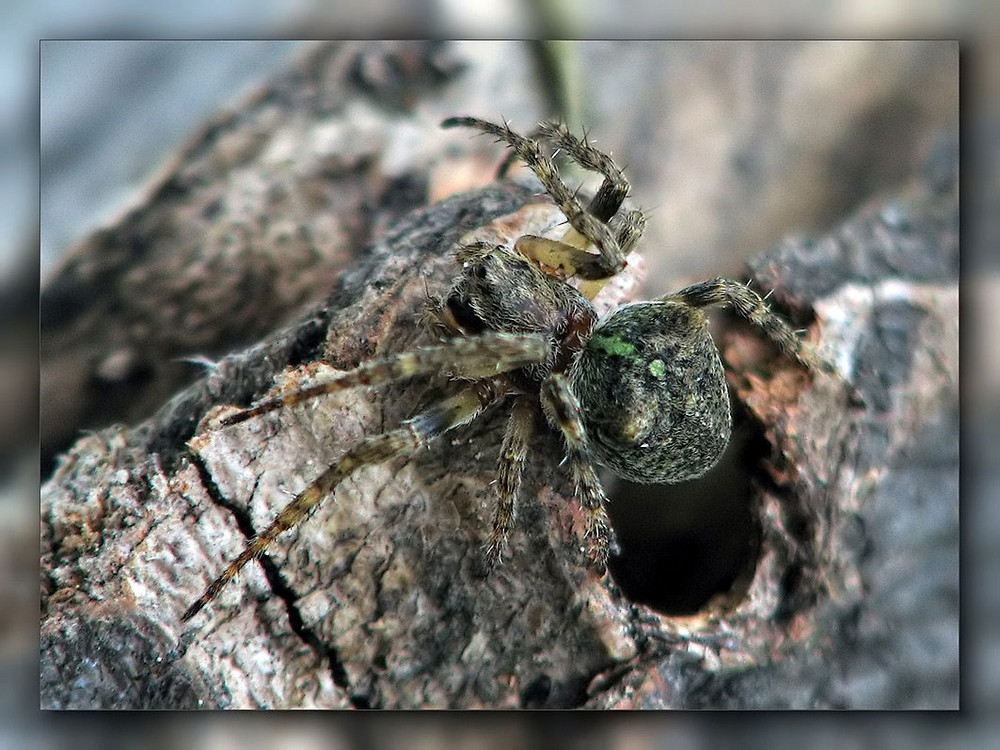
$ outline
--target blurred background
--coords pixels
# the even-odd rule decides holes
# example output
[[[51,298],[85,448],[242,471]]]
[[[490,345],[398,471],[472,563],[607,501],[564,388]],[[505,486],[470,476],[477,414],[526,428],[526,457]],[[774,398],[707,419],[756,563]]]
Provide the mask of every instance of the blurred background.
[[[678,3],[556,3],[499,2],[472,12],[456,0],[367,4],[363,13],[323,15],[317,3],[227,2],[138,7],[124,1],[66,5],[55,16],[21,3],[3,32],[5,110],[0,140],[3,243],[0,247],[4,346],[0,376],[12,436],[2,458],[3,598],[20,606],[5,608],[2,657],[6,674],[0,742],[14,746],[58,746],[73,716],[24,721],[36,709],[35,528],[37,485],[37,292],[70,246],[141,198],[141,188],[216,110],[232,105],[304,52],[308,42],[44,42],[37,39],[219,38],[430,35],[465,37],[595,36],[742,37],[768,36],[969,37],[962,54],[963,185],[967,186],[964,264],[973,325],[966,328],[967,408],[964,498],[963,705],[977,722],[886,717],[851,727],[855,744],[940,745],[959,736],[984,745],[992,730],[984,707],[1000,703],[998,617],[1000,602],[985,567],[998,565],[997,468],[983,461],[1000,438],[997,346],[986,324],[1000,314],[1000,280],[995,249],[1000,127],[996,98],[995,19],[973,2],[925,2],[913,6],[895,2],[763,4],[720,21],[709,3],[692,10]],[[708,275],[739,273],[746,258],[777,243],[786,233],[821,232],[862,204],[903,189],[935,148],[955,138],[959,125],[953,44],[643,43],[600,42],[579,45],[463,44],[461,57],[483,77],[483,99],[462,110],[524,126],[555,111],[586,127],[624,164],[633,180],[635,199],[653,215],[647,240],[647,289],[661,292]],[[531,726],[451,718],[442,728],[408,716],[364,730],[370,740],[412,739],[416,720],[426,746],[474,746],[485,729],[494,740],[530,740]],[[738,728],[735,721],[686,718],[592,735],[585,745],[655,747],[681,741],[692,747],[713,744]],[[358,721],[342,727],[305,720],[268,722],[268,745],[328,746],[357,737]],[[265,739],[263,734],[239,736],[233,720],[172,722],[162,740],[225,748]],[[801,739],[807,717],[761,717],[753,735],[768,747]],[[818,746],[843,747],[845,737],[835,718],[807,722]],[[87,732],[74,734],[74,744],[96,744],[105,725],[91,716]]]

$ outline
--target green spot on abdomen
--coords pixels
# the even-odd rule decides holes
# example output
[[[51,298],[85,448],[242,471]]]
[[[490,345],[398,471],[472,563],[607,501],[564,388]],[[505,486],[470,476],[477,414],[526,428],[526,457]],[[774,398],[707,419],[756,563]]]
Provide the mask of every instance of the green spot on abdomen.
[[[666,369],[665,364],[661,359],[653,359],[648,365],[649,372],[656,378],[662,380],[665,376]]]
[[[589,340],[587,346],[590,348],[610,356],[632,356],[635,352],[635,346],[617,336],[595,333]]]

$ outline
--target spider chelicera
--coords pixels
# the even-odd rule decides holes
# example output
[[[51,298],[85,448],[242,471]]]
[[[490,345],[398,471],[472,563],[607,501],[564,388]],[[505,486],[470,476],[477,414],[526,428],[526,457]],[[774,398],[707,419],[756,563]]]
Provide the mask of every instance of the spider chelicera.
[[[607,499],[593,464],[600,463],[624,479],[642,483],[673,483],[701,476],[716,463],[730,439],[732,417],[722,362],[707,325],[706,306],[726,303],[809,370],[832,370],[749,286],[720,277],[650,301],[625,304],[599,318],[591,301],[606,282],[625,268],[626,257],[641,237],[646,222],[641,212],[621,210],[630,186],[612,159],[558,123],[543,123],[530,138],[507,127],[471,117],[454,117],[442,125],[473,127],[502,141],[535,173],[569,224],[559,239],[524,234],[510,247],[479,242],[457,249],[460,271],[446,296],[429,300],[429,318],[444,334],[443,342],[367,363],[313,386],[229,414],[218,422],[222,428],[307,399],[357,386],[375,386],[417,376],[443,373],[462,384],[456,393],[407,420],[396,429],[362,439],[295,497],[181,616],[185,622],[211,602],[245,565],[263,553],[282,533],[300,524],[350,473],[363,466],[413,454],[446,431],[472,421],[501,400],[512,405],[502,444],[492,528],[484,553],[489,566],[500,564],[515,520],[521,479],[539,407],[547,424],[561,434],[584,517],[588,558],[603,573],[613,541],[605,506]],[[556,172],[549,151],[560,150],[585,169],[602,174],[603,183],[585,207]]]

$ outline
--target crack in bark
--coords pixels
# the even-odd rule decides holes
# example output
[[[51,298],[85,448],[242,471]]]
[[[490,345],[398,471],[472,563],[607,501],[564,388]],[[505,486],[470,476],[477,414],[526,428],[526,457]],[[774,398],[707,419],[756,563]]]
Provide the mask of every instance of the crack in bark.
[[[354,708],[372,708],[367,697],[357,695],[353,692],[348,674],[338,655],[336,648],[326,643],[313,631],[305,626],[301,613],[295,603],[300,598],[287,582],[276,563],[265,553],[257,559],[274,594],[283,602],[290,628],[327,666],[334,684],[343,690]],[[231,513],[241,533],[248,541],[256,536],[249,511],[240,508],[224,496],[201,457],[192,452],[190,458],[205,491],[213,503]],[[251,492],[251,498],[259,486],[259,476]]]

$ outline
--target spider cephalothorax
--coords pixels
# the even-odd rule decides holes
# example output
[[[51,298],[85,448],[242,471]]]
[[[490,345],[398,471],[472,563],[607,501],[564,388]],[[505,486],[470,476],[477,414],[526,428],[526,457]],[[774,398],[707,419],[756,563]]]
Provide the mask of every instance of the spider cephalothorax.
[[[511,248],[479,242],[457,249],[461,269],[446,295],[429,301],[429,318],[443,333],[442,343],[368,363],[315,386],[230,414],[219,422],[224,427],[303,400],[355,386],[372,386],[419,375],[445,374],[459,384],[457,392],[386,433],[364,438],[293,499],[181,616],[189,620],[249,562],[264,551],[279,535],[298,524],[358,467],[416,452],[445,431],[470,422],[501,400],[512,408],[501,450],[496,502],[486,555],[489,565],[500,564],[515,517],[521,478],[538,409],[562,438],[585,518],[589,560],[600,571],[607,564],[612,534],[594,462],[602,463],[623,478],[642,483],[678,482],[702,475],[716,463],[731,435],[731,414],[721,358],[710,336],[704,306],[727,303],[810,370],[829,368],[748,286],[723,279],[699,283],[652,301],[622,305],[599,319],[591,301],[603,285],[625,267],[626,257],[641,236],[645,221],[640,211],[621,211],[630,186],[611,158],[555,123],[542,124],[533,138],[523,137],[506,126],[463,116],[445,121],[445,126],[465,125],[496,136],[533,170],[570,225],[560,238],[522,235]],[[542,145],[561,150],[584,168],[603,174],[603,184],[585,207],[564,184]]]

